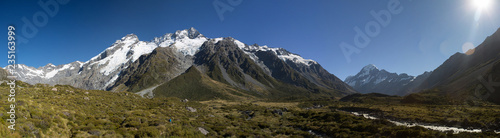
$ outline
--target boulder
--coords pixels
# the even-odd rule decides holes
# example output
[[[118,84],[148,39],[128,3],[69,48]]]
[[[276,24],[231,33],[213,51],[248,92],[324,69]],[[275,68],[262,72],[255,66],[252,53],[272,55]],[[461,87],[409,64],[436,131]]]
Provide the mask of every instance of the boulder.
[[[186,107],[187,110],[191,112],[195,112],[198,111],[194,108],[190,107]]]
[[[188,99],[183,99],[185,100],[182,100],[180,101],[185,103],[189,101]]]
[[[202,134],[206,135],[210,132],[205,129],[201,127],[198,127],[198,129]]]
[[[272,112],[279,115],[283,115],[283,111],[280,109],[276,109]]]

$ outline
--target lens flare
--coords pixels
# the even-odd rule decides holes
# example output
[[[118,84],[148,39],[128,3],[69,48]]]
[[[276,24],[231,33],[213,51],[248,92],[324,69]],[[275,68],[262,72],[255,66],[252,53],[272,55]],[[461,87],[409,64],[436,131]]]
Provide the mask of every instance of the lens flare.
[[[463,44],[462,49],[463,53],[467,54],[465,55],[470,55],[474,53],[475,49],[475,47],[471,42],[467,42]]]

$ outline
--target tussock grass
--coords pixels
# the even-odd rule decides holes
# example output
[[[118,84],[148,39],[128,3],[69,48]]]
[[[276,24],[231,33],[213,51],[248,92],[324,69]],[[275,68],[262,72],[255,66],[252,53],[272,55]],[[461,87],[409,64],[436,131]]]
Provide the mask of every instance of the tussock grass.
[[[441,106],[436,107],[412,105],[378,104],[372,105],[328,100],[296,102],[274,102],[251,100],[234,101],[220,100],[214,100],[199,102],[192,100],[188,102],[183,102],[178,98],[173,97],[148,99],[129,92],[113,92],[94,90],[84,90],[62,85],[51,86],[43,85],[26,85],[18,90],[16,112],[16,131],[11,131],[7,129],[0,129],[0,137],[173,137],[206,137],[197,129],[200,127],[205,129],[209,132],[206,136],[215,137],[313,137],[321,136],[342,137],[375,137],[379,136],[402,137],[432,137],[461,136],[465,137],[498,136],[490,133],[479,134],[471,133],[462,133],[455,135],[429,130],[419,127],[408,128],[394,125],[384,120],[370,120],[337,110],[343,107],[358,107],[369,108],[400,117],[408,117],[436,119],[438,120],[442,117],[448,117],[454,120],[459,120],[463,117],[477,117],[481,115],[486,115],[490,117],[476,119],[486,121],[496,114],[498,110],[488,111],[486,107],[456,108]],[[9,124],[4,120],[8,118],[6,114],[9,103],[2,99],[0,111],[0,127],[5,128]],[[437,112],[443,112],[447,111],[458,116],[453,117],[434,115],[430,113],[433,109]],[[0,95],[7,95],[8,86],[0,84]],[[196,113],[188,111],[185,107],[191,107],[197,109]],[[307,108],[305,107],[323,105],[317,108]],[[52,92],[51,88],[58,88]],[[472,123],[475,119],[470,119]]]

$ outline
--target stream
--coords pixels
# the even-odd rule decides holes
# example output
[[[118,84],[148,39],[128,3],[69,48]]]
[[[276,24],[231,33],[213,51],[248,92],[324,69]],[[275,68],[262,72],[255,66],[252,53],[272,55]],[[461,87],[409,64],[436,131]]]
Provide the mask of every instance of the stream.
[[[387,119],[390,122],[398,126],[404,126],[411,127],[418,126],[433,130],[444,132],[451,131],[453,131],[453,134],[456,134],[461,132],[480,133],[483,131],[480,129],[469,129],[454,127],[443,126],[431,125],[427,125],[416,123],[412,123],[396,121],[391,120]],[[349,112],[350,113],[357,116],[362,116],[365,118],[374,120],[379,118],[367,114],[355,112]],[[498,134],[500,133],[500,131],[495,130],[494,132]],[[349,111],[345,111],[347,112]]]

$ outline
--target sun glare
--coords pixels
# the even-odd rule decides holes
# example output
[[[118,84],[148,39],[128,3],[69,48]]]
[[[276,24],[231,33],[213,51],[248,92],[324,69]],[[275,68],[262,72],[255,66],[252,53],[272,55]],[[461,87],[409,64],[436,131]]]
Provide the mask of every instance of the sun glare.
[[[492,0],[473,0],[474,4],[478,9],[482,9],[486,8],[491,4]]]

